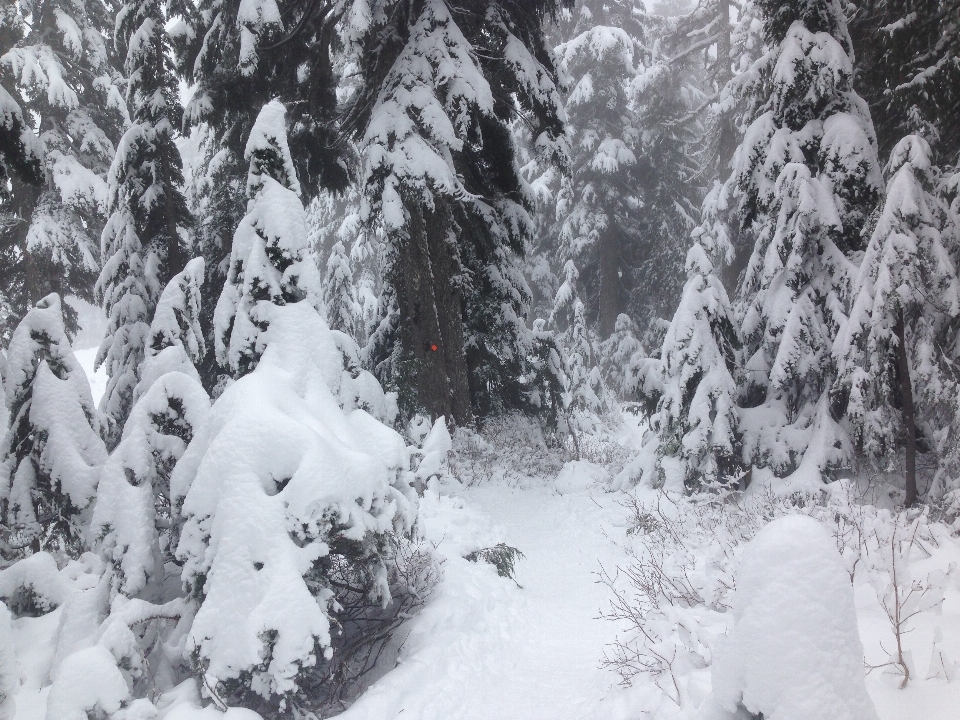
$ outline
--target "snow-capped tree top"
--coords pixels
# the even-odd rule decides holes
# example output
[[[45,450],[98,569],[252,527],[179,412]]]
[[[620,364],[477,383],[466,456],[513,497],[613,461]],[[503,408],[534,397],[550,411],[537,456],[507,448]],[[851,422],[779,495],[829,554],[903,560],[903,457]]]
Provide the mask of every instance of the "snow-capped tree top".
[[[7,408],[14,409],[21,403],[38,369],[38,359],[48,365],[55,375],[68,382],[80,400],[85,412],[98,428],[97,417],[86,377],[74,354],[65,330],[61,300],[57,294],[51,294],[41,300],[27,314],[14,332],[7,350],[7,373],[4,381]]]
[[[150,357],[173,345],[182,346],[188,357],[194,364],[198,364],[205,351],[204,338],[199,324],[201,295],[200,290],[204,280],[204,261],[201,256],[190,261],[182,271],[173,277],[164,289],[158,301],[147,342],[146,355]]]
[[[848,54],[834,36],[826,32],[812,32],[801,22],[797,21],[790,28],[781,45],[771,81],[773,90],[772,107],[779,120],[793,129],[798,129],[811,119],[822,115],[824,103],[834,103],[849,89],[852,76],[852,62]]]
[[[565,75],[582,65],[585,70],[599,63],[614,63],[622,65],[622,70],[629,75],[635,74],[634,61],[634,41],[626,31],[619,27],[595,26],[587,30],[571,40],[556,46],[555,51],[559,59],[559,68]],[[590,83],[590,73],[586,71],[572,92],[569,101],[579,105],[592,99],[592,87],[585,86],[581,88],[582,82]]]
[[[250,162],[250,167],[247,184],[247,195],[252,198],[263,187],[263,178],[271,178],[300,197],[301,190],[291,156],[287,138],[285,115],[286,111],[283,103],[275,99],[263,106],[251,131],[244,152],[244,158]]]

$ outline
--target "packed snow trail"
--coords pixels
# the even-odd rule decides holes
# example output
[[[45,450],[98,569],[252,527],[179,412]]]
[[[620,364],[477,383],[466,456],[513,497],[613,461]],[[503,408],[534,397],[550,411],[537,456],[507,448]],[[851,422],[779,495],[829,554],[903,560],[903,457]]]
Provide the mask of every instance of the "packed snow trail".
[[[445,563],[445,580],[420,617],[412,634],[430,638],[420,652],[414,650],[398,667],[369,689],[341,718],[348,720],[408,717],[426,720],[458,719],[571,720],[595,714],[616,675],[599,667],[605,644],[615,640],[616,624],[596,618],[609,599],[605,588],[595,582],[601,561],[607,568],[623,561],[623,554],[607,535],[614,497],[599,492],[559,495],[548,479],[544,485],[517,489],[496,482],[462,490],[468,508],[479,510],[493,522],[493,537],[517,548],[525,555],[518,565],[518,586],[498,576],[491,565],[469,563],[450,552]],[[450,536],[442,536],[437,549],[443,552]],[[449,634],[449,642],[442,642],[434,633]],[[418,641],[412,636],[407,646]]]

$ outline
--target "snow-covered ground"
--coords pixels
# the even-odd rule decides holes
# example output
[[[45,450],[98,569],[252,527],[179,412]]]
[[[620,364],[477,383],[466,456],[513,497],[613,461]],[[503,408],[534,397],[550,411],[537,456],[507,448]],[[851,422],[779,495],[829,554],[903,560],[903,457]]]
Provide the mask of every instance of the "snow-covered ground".
[[[625,625],[598,617],[608,609],[613,592],[598,579],[602,568],[610,572],[633,563],[643,534],[628,534],[631,521],[627,492],[609,492],[607,468],[586,462],[562,464],[529,462],[522,442],[498,449],[494,437],[486,449],[486,468],[467,476],[468,486],[450,478],[432,481],[420,505],[423,536],[442,560],[442,577],[423,609],[405,627],[395,667],[381,669],[380,676],[341,716],[344,720],[591,720],[688,719],[716,720],[719,716],[708,714],[711,667],[695,668],[679,679],[684,700],[678,707],[647,674],[636,675],[632,687],[621,687],[619,676],[600,662],[613,643],[629,631]],[[878,669],[866,675],[866,686],[881,720],[955,720],[960,702],[960,552],[960,544],[945,525],[936,525],[928,539],[917,543],[910,563],[914,578],[921,582],[936,570],[947,572],[943,605],[914,617],[904,638],[913,677],[902,690],[899,677]],[[61,610],[40,617],[16,619],[12,624],[15,653],[22,673],[15,720],[47,720],[48,669],[53,659]],[[873,585],[864,578],[853,584],[858,627],[867,663],[883,664],[895,641]],[[493,565],[466,560],[465,554],[502,542],[521,550],[515,581],[498,575]],[[192,702],[161,707],[160,720],[203,720],[226,717],[213,709],[191,710]],[[93,372],[94,347],[75,352],[90,380],[95,401],[102,395],[106,380],[103,371]],[[711,628],[704,624],[704,637],[721,635],[729,621],[726,614],[715,614]],[[643,501],[652,501],[656,493],[648,489],[632,492]],[[256,718],[254,714],[231,712],[228,717]],[[454,471],[465,466],[456,456],[450,464]],[[706,547],[691,546],[691,552],[705,554]]]
[[[605,650],[625,628],[598,617],[612,599],[610,589],[596,581],[602,565],[607,571],[631,561],[626,546],[627,513],[622,503],[625,496],[595,486],[561,496],[551,478],[529,478],[519,483],[500,476],[469,487],[444,486],[440,495],[429,492],[424,505],[426,533],[446,560],[443,580],[424,610],[414,620],[397,664],[340,717],[349,720],[396,718],[514,720],[628,720],[632,718],[698,718],[707,707],[677,706],[667,699],[648,676],[638,675],[630,688],[623,688],[616,674],[599,666]],[[913,658],[913,677],[903,690],[898,676],[877,669],[866,675],[866,685],[881,720],[954,720],[960,703],[960,677],[934,678],[942,658],[948,673],[960,673],[952,659],[960,659],[960,581],[955,564],[950,572],[941,614],[931,610],[915,617],[904,640]],[[871,584],[857,581],[855,591],[858,625],[867,661],[881,664],[895,641]],[[498,576],[492,566],[466,562],[461,556],[478,544],[490,545],[502,541],[523,551],[516,578],[522,587]],[[960,544],[944,535],[932,559],[916,563],[916,576],[936,567],[946,570],[960,559]],[[934,631],[939,626],[943,637],[934,656]],[[709,680],[708,667],[689,686]]]
[[[446,558],[443,581],[429,604],[413,622],[414,629],[401,655],[401,663],[365,693],[342,717],[347,720],[411,717],[425,720],[474,719],[570,720],[594,715],[617,678],[597,665],[605,644],[614,641],[617,627],[596,617],[605,600],[605,588],[595,582],[599,563],[616,564],[625,558],[623,551],[607,537],[611,519],[619,515],[611,497],[595,493],[559,495],[548,478],[541,483],[518,488],[495,482],[460,490],[461,503],[433,496],[425,504],[428,536]],[[504,542],[523,551],[517,574],[519,585],[499,576],[491,565],[469,563],[459,555],[475,538],[486,544]]]

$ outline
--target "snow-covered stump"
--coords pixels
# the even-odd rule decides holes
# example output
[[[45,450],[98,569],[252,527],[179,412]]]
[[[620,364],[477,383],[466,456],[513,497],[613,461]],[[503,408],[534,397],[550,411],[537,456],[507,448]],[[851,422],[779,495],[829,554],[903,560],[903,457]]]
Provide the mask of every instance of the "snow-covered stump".
[[[361,407],[382,415],[387,399],[368,373],[347,371],[336,339],[309,301],[284,305],[261,304],[268,328],[260,335],[264,349],[255,368],[226,389],[211,410],[209,421],[190,444],[171,477],[172,505],[180,508],[185,522],[176,553],[183,563],[182,578],[198,606],[185,650],[210,696],[251,707],[270,717],[294,708],[313,710],[323,703],[343,640],[341,616],[348,595],[385,609],[392,601],[388,568],[398,538],[411,534],[417,514],[417,497],[410,484],[409,453],[401,437]]]
[[[876,720],[877,715],[865,686],[862,645],[858,632],[853,593],[849,576],[829,534],[815,519],[792,514],[767,524],[744,549],[732,607],[735,623],[713,666],[713,698],[721,708],[735,715],[740,707],[767,720]]]

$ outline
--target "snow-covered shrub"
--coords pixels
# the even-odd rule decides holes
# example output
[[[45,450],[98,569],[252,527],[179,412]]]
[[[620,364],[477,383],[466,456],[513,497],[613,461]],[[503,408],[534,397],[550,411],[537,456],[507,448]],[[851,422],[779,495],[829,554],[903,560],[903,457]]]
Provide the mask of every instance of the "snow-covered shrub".
[[[332,333],[309,301],[277,306],[267,302],[258,307],[267,328],[258,337],[263,351],[255,368],[227,388],[211,409],[209,420],[196,435],[171,475],[171,500],[185,520],[176,555],[183,564],[182,578],[197,607],[185,650],[210,693],[271,715],[293,708],[310,710],[325,699],[323,688],[349,635],[341,614],[352,597],[387,608],[392,600],[388,566],[397,549],[397,537],[412,533],[418,500],[410,484],[409,454],[401,437],[355,404],[355,378],[343,367],[343,357]]]
[[[3,443],[0,482],[0,538],[14,556],[46,549],[77,555],[82,551],[84,532],[100,471],[106,459],[106,451],[99,434],[100,424],[86,376],[76,359],[65,332],[60,297],[51,293],[29,311],[15,331],[7,351],[6,405],[10,413],[10,426]]]
[[[744,549],[732,603],[734,625],[713,666],[713,697],[720,706],[733,714],[742,705],[748,712],[773,720],[837,720],[876,720],[876,712],[866,689],[863,670],[863,648],[859,637],[852,588],[840,557],[827,531],[814,519],[793,514],[770,522]]]
[[[127,596],[136,597],[151,583],[162,582],[164,561],[170,561],[175,550],[180,519],[176,510],[171,504],[170,477],[175,465],[206,420],[209,410],[209,398],[196,378],[178,371],[171,371],[156,380],[134,406],[127,421],[119,444],[106,463],[99,483],[90,531],[91,540],[106,560],[114,564],[117,590]]]

